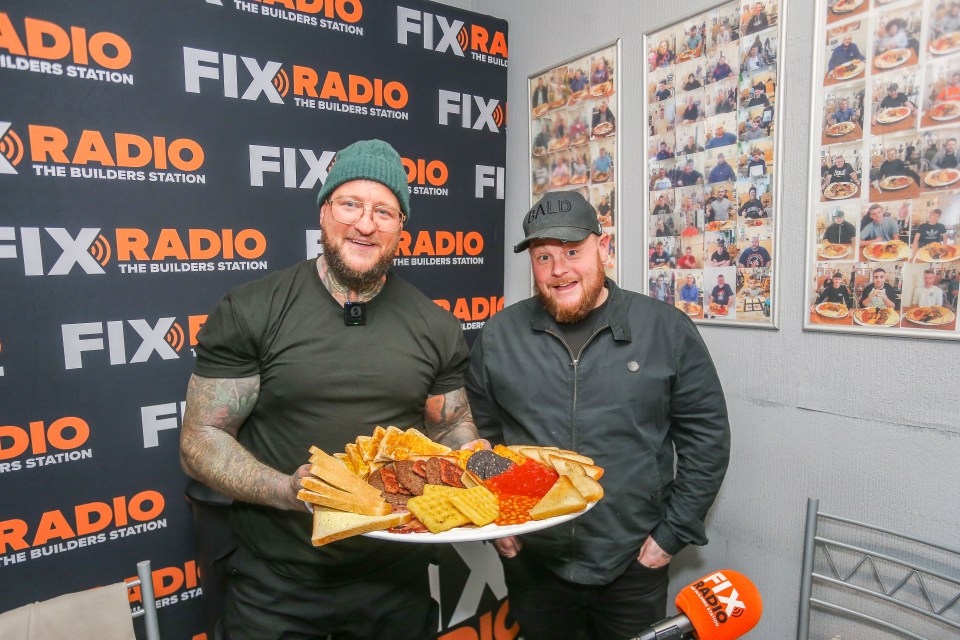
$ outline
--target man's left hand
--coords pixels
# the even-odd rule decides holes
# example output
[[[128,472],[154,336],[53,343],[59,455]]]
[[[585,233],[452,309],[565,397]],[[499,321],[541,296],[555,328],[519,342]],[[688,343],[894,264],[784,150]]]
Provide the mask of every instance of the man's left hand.
[[[664,551],[651,536],[648,536],[641,548],[638,560],[642,565],[650,569],[657,569],[662,567],[671,562],[672,556]]]

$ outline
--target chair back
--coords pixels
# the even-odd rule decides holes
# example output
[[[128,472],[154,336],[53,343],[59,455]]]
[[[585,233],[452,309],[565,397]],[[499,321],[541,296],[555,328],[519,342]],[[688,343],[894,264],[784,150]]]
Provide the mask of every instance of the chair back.
[[[24,640],[61,640],[65,638],[72,640],[136,640],[133,623],[133,617],[145,617],[146,640],[160,640],[150,561],[141,561],[137,567],[138,578],[130,582],[119,582],[109,585],[66,594],[40,602],[29,604],[0,615],[0,638],[18,638]],[[128,589],[140,585],[143,604],[136,612],[130,612]]]
[[[881,527],[821,512],[818,499],[809,498],[807,509],[797,640],[807,640],[812,637],[877,638],[877,632],[889,632],[915,640],[936,640],[960,637],[960,550]],[[816,633],[811,634],[811,610],[819,610]]]

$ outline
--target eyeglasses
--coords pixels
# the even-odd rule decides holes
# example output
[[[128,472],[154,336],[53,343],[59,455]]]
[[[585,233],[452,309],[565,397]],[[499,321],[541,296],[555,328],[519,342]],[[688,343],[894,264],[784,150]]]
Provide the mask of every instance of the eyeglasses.
[[[404,215],[400,210],[384,205],[366,203],[349,198],[330,199],[332,217],[339,223],[349,225],[356,224],[363,216],[366,210],[370,208],[372,220],[376,229],[382,232],[397,232],[405,219]]]

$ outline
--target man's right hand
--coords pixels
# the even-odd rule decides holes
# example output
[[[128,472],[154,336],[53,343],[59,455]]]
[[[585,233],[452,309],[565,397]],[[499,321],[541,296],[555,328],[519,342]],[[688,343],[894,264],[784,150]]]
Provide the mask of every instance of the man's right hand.
[[[493,544],[499,554],[500,555],[505,558],[514,558],[520,552],[522,545],[520,539],[514,536],[510,536],[504,538],[494,539]]]

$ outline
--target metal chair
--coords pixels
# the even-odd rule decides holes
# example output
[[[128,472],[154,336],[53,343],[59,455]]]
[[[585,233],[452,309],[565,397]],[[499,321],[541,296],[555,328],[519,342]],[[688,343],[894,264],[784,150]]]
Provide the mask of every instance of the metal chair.
[[[63,595],[40,602],[30,604],[0,614],[0,637],[29,639],[36,638],[70,638],[74,640],[136,640],[132,618],[143,617],[146,640],[160,640],[150,561],[140,561],[137,566],[137,579]],[[140,586],[142,606],[134,612],[130,612],[127,590]]]
[[[960,550],[880,527],[821,512],[818,499],[809,498],[807,507],[797,640],[807,640],[812,637],[836,637],[837,628],[822,635],[810,636],[811,608],[838,614],[828,624],[843,628],[844,637],[906,637],[915,640],[943,640],[960,636]],[[877,636],[877,630],[890,632],[890,636]]]
[[[148,559],[137,563],[137,579],[126,582],[127,588],[139,586],[141,595],[141,608],[131,614],[133,618],[144,617],[146,640],[160,640],[156,603],[153,585],[151,563]]]

